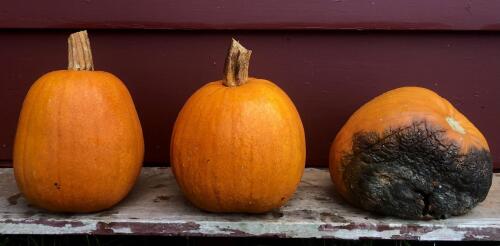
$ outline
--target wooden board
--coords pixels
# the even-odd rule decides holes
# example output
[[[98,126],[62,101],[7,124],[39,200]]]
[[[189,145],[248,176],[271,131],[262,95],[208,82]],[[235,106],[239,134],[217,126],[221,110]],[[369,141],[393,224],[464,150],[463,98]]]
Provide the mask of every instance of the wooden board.
[[[0,28],[65,28],[166,29],[219,29],[260,29],[301,29],[330,30],[334,29],[369,30],[500,30],[500,1],[468,0],[359,0],[355,1],[335,0],[328,1],[322,0],[254,0],[250,2],[245,0],[215,0],[207,1],[185,0],[143,0],[139,1],[129,0],[121,0],[118,4],[115,0],[83,1],[54,0],[50,1],[24,0],[4,1],[0,13]]]
[[[452,218],[445,220],[419,221],[409,221],[375,215],[351,207],[336,195],[327,170],[310,168],[305,171],[302,181],[294,197],[281,209],[263,215],[229,214],[216,214],[203,212],[195,208],[183,198],[169,168],[144,168],[140,178],[132,193],[121,203],[112,209],[94,214],[74,215],[50,214],[28,205],[17,189],[11,169],[0,169],[0,234],[131,234],[154,235],[197,236],[249,237],[322,238],[355,239],[372,238],[376,239],[447,240],[500,240],[500,174],[495,174],[493,186],[487,199],[467,215]]]

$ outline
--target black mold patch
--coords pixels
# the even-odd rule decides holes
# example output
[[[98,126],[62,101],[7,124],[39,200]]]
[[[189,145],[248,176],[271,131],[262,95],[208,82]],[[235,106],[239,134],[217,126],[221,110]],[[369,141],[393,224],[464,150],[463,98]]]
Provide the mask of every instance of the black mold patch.
[[[373,132],[361,132],[353,135],[353,151],[342,158],[342,165],[344,169],[344,182],[352,199],[358,206],[370,211],[411,219],[443,219],[453,215],[458,215],[466,213],[486,198],[492,181],[492,160],[489,151],[474,149],[466,154],[461,154],[459,146],[447,139],[444,130],[436,129],[423,122],[414,122],[411,126],[389,130],[382,136]]]

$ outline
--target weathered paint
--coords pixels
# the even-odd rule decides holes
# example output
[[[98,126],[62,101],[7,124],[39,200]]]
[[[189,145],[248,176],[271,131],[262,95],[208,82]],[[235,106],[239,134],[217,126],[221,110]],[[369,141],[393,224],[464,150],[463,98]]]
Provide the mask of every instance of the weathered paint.
[[[335,193],[327,170],[310,168],[305,171],[302,181],[294,197],[281,210],[259,215],[237,214],[218,214],[203,212],[193,207],[181,194],[169,169],[161,168],[144,168],[135,189],[122,203],[112,209],[98,213],[77,215],[46,213],[28,205],[23,197],[18,195],[11,169],[0,169],[0,234],[125,234],[183,236],[263,237],[298,238],[327,238],[350,239],[372,238],[376,239],[449,240],[500,240],[500,199],[498,191],[500,187],[500,179],[496,174],[488,198],[468,214],[444,220],[419,221],[403,220],[371,214],[349,206]]]

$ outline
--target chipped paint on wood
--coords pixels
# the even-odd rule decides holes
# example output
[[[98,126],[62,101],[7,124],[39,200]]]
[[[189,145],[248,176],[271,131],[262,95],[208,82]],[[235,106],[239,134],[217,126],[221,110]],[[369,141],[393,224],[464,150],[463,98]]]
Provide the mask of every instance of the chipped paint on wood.
[[[11,169],[0,169],[0,210],[0,234],[127,234],[193,236],[254,237],[360,239],[365,238],[381,239],[442,240],[500,240],[500,198],[497,194],[500,187],[500,177],[495,176],[490,194],[486,200],[468,214],[443,220],[419,221],[410,221],[376,215],[365,212],[348,205],[335,193],[327,170],[317,169],[306,169],[301,183],[294,197],[281,209],[260,215],[238,214],[217,214],[200,211],[183,198],[169,169],[161,168],[144,168],[136,186],[130,195],[117,206],[109,210],[91,214],[73,215],[48,213],[28,205],[17,189]]]

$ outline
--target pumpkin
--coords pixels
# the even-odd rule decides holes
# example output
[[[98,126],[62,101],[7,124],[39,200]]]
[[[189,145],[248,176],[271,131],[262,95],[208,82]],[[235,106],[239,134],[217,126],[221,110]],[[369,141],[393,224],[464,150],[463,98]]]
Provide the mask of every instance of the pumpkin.
[[[278,86],[267,80],[248,77],[248,68],[251,51],[246,49],[233,39],[225,64],[224,79],[206,84],[192,95],[184,105],[176,120],[171,140],[171,163],[173,172],[183,193],[194,205],[204,210],[214,212],[230,212],[261,213],[280,207],[292,196],[299,182],[305,166],[305,136],[300,117],[292,101]]]
[[[84,31],[72,34],[68,40],[69,46],[69,63],[68,70],[53,71],[42,76],[31,87],[23,103],[16,133],[13,160],[15,177],[20,190],[31,204],[54,212],[91,212],[109,208],[125,197],[139,175],[142,163],[144,148],[141,126],[131,97],[125,85],[115,76],[107,72],[93,70],[93,63],[87,33]]]
[[[338,133],[330,149],[330,171],[332,179],[338,192],[351,203],[361,208],[383,214],[412,219],[446,218],[452,215],[464,214],[485,199],[492,182],[492,160],[486,139],[476,127],[448,101],[432,91],[424,88],[414,87],[402,87],[385,93],[375,98],[364,105],[353,114]]]

